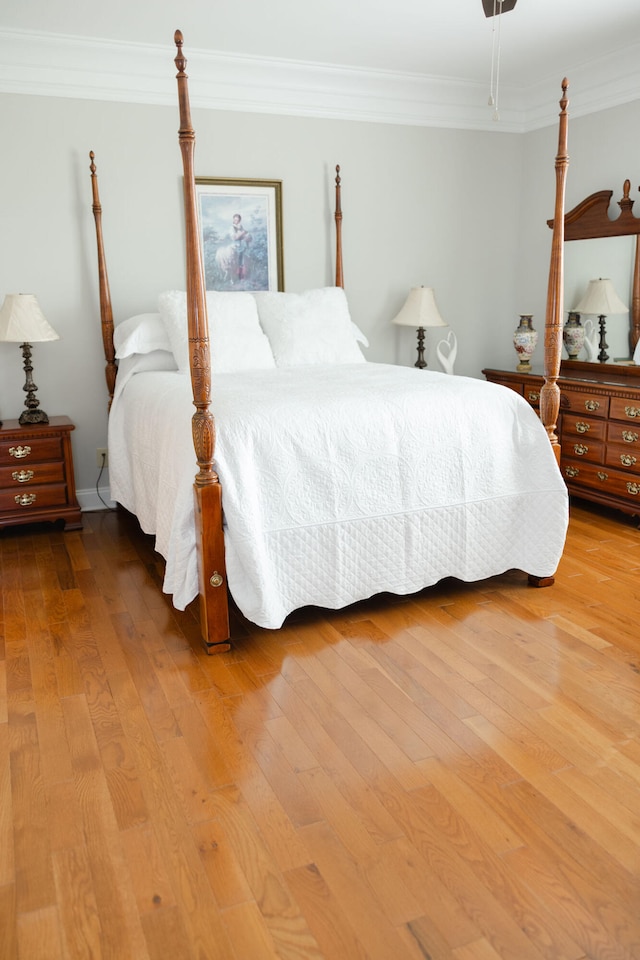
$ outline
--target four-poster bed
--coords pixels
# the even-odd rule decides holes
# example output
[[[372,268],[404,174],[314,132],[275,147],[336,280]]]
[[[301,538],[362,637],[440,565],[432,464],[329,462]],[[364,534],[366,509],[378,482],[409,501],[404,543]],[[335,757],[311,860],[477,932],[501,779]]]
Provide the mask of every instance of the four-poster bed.
[[[114,328],[104,252],[96,167],[91,153],[91,170],[98,249],[101,315],[111,406],[109,437],[112,496],[136,515],[167,561],[164,587],[181,609],[199,593],[201,628],[207,652],[229,649],[228,588],[245,617],[267,628],[277,628],[292,609],[312,605],[338,608],[377,593],[409,594],[449,576],[471,581],[520,568],[537,586],[550,584],[562,551],[567,523],[567,494],[557,466],[558,381],[562,326],[562,266],[564,182],[566,170],[566,80],[561,107],[555,215],[545,334],[545,385],[540,409],[548,438],[527,402],[512,392],[480,380],[367,362],[360,352],[343,294],[341,180],[336,166],[336,286],[302,294],[216,294],[205,290],[194,174],[194,143],[181,33],[175,35],[186,234],[186,294],[174,291],[159,297],[161,318],[134,318]],[[223,319],[230,309],[228,297],[244,315],[257,360],[251,369],[220,357],[225,348]],[[319,316],[332,332],[320,356],[296,358],[295,333],[278,314],[279,309],[291,317]],[[188,376],[162,341],[159,322],[188,340]],[[154,331],[141,354],[140,328]],[[190,438],[185,430],[187,404],[192,410]],[[263,355],[265,330],[271,349]],[[193,482],[193,449],[198,470]]]

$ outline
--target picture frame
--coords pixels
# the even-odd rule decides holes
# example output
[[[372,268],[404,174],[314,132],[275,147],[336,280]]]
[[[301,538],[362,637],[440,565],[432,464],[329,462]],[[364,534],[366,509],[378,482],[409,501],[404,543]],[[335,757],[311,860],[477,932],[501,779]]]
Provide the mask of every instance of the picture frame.
[[[284,291],[283,239],[282,232],[282,180],[195,177],[195,182],[206,289],[221,291]]]

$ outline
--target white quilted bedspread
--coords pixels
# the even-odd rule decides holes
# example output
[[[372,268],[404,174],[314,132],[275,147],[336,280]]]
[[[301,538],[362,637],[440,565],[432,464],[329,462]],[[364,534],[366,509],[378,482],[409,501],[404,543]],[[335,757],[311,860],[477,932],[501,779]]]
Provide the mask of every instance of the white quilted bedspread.
[[[479,380],[391,365],[362,364],[289,368],[216,376],[213,405],[217,426],[216,465],[222,483],[228,586],[244,616],[263,627],[278,628],[290,611],[309,604],[337,608],[386,590],[398,594],[412,593],[449,575],[470,582],[516,568],[538,576],[553,575],[561,557],[568,519],[567,493],[545,432],[531,406],[511,390]],[[144,531],[156,535],[156,548],[167,560],[164,589],[182,610],[198,593],[192,486],[196,468],[191,438],[191,386],[187,374],[138,373],[120,385],[110,416],[109,455],[112,497],[137,516]]]

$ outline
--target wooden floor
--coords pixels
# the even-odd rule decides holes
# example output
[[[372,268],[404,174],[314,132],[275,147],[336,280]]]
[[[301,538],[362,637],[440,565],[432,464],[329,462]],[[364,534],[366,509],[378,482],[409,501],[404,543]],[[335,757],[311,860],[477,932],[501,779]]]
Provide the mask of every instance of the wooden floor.
[[[51,527],[13,529],[0,535],[0,957],[4,960],[147,960],[245,960],[319,958],[330,960],[541,960],[640,958],[640,533],[630,518],[574,505],[567,548],[555,586],[535,591],[516,573],[472,586],[448,583],[409,599],[377,599],[338,613],[305,611],[276,632],[252,628],[229,653],[209,658],[201,649],[193,613],[175,614],[158,589],[159,563],[130,517],[113,511],[85,515],[85,530],[66,534]]]

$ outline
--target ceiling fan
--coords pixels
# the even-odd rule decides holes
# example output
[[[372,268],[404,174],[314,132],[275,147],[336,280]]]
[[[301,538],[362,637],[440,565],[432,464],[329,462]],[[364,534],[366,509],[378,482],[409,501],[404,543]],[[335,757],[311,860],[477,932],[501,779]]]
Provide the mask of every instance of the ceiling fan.
[[[486,17],[490,17],[511,11],[515,7],[517,0],[494,0],[482,0],[483,9]]]

